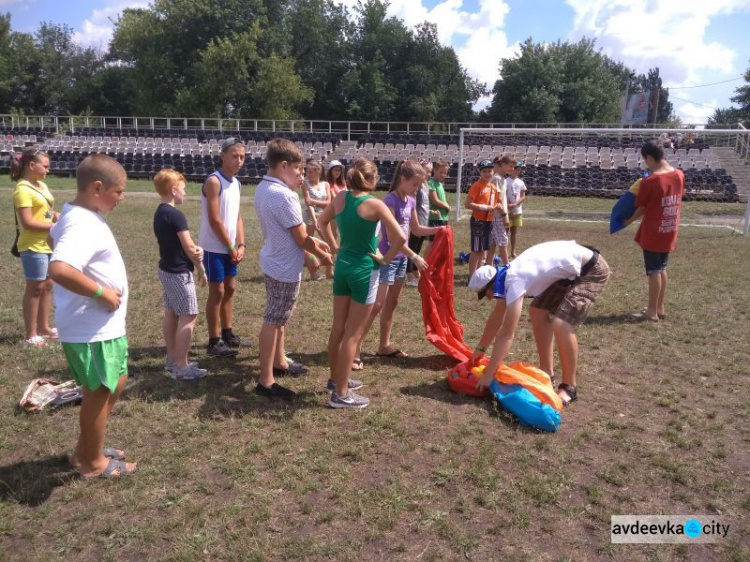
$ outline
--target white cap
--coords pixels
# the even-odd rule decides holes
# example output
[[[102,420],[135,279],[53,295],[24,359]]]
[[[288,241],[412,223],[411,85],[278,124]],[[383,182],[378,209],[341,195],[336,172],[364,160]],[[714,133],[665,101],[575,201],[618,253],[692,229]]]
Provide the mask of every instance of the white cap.
[[[481,299],[485,296],[485,291],[488,285],[493,282],[498,271],[497,268],[491,265],[486,265],[478,268],[474,273],[469,281],[469,288],[474,291],[478,292],[478,298]]]
[[[334,167],[339,166],[343,168],[343,164],[338,160],[333,160],[328,164],[328,168],[329,170]]]

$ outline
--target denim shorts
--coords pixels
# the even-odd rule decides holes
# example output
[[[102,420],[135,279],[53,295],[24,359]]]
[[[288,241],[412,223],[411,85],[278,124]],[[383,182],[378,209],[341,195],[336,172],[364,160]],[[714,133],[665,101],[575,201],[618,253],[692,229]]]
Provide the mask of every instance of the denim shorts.
[[[47,279],[51,254],[35,252],[27,250],[20,252],[20,256],[25,276],[28,281],[43,281]]]
[[[396,257],[389,263],[380,267],[380,275],[379,284],[384,285],[391,286],[398,280],[403,281],[406,275],[406,271],[408,259],[404,256],[402,257]]]
[[[643,253],[646,272],[647,275],[651,275],[658,274],[667,269],[667,267],[669,252],[653,252],[644,250]]]

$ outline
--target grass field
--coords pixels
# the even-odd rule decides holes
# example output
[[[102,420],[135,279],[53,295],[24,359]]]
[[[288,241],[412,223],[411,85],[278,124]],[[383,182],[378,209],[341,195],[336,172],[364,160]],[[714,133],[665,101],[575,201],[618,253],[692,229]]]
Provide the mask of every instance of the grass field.
[[[374,357],[377,327],[365,346],[364,394],[372,399],[371,407],[361,412],[330,411],[322,388],[328,376],[325,348],[331,317],[331,283],[303,283],[299,305],[288,327],[288,348],[312,369],[309,376],[288,381],[300,398],[290,405],[271,402],[252,393],[258,371],[257,346],[243,351],[236,360],[207,360],[202,354],[206,325],[200,317],[193,352],[212,375],[197,383],[173,383],[162,370],[161,289],[156,274],[157,250],[151,229],[154,199],[128,197],[109,218],[129,272],[131,296],[128,318],[131,380],[109,423],[107,444],[124,447],[141,468],[137,476],[119,481],[80,481],[65,461],[77,435],[77,407],[31,416],[13,413],[24,386],[34,377],[69,378],[60,346],[33,350],[21,347],[21,263],[7,254],[0,268],[0,560],[81,560],[490,560],[745,561],[750,559],[750,345],[749,241],[724,229],[684,228],[670,266],[672,285],[665,322],[638,324],[629,315],[645,304],[646,288],[641,256],[630,230],[611,237],[600,224],[554,222],[528,217],[520,235],[523,247],[549,239],[573,239],[598,246],[614,270],[612,280],[578,334],[581,350],[579,373],[580,400],[565,411],[559,434],[543,434],[523,428],[488,401],[452,395],[445,382],[445,371],[452,363],[424,340],[418,292],[405,289],[397,314],[393,340],[412,357],[387,363]],[[612,514],[720,514],[731,526],[729,538],[715,545],[611,545],[609,520]],[[256,341],[265,297],[257,260],[262,237],[250,202],[243,205],[249,252],[240,269],[235,331]],[[477,341],[490,308],[465,289],[466,266],[456,266],[456,311],[471,345]],[[524,315],[510,359],[536,361],[530,327]],[[183,206],[195,234],[199,223],[199,203],[191,199]],[[458,250],[467,249],[467,223],[455,224]],[[14,223],[2,220],[0,237],[10,247]],[[11,217],[8,191],[0,200],[0,216]]]

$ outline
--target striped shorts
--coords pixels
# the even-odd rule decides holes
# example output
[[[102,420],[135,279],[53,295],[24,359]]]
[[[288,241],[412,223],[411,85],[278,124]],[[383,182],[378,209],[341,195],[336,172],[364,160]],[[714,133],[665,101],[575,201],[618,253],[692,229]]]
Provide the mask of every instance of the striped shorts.
[[[159,268],[159,277],[163,287],[164,305],[165,310],[172,310],[177,316],[189,316],[198,314],[198,307],[196,291],[192,272],[178,273],[165,272]]]
[[[470,224],[471,250],[473,252],[489,250],[491,245],[492,221],[483,221],[470,217]]]
[[[497,211],[493,217],[491,239],[497,246],[507,246],[508,242],[507,232],[505,226],[505,217],[501,217]]]
[[[264,278],[267,296],[266,307],[264,315],[264,323],[271,325],[280,326],[286,325],[294,310],[299,293],[300,287],[300,281],[291,283],[279,281],[265,274]]]

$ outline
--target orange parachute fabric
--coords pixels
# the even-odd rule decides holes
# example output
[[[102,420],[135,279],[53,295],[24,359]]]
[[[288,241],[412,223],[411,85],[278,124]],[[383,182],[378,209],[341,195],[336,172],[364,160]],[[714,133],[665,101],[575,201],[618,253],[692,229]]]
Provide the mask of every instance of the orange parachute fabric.
[[[519,361],[507,365],[503,365],[495,372],[495,379],[502,384],[511,385],[517,384],[528,390],[532,394],[543,404],[547,404],[556,410],[561,411],[563,407],[562,401],[555,391],[549,376],[544,371],[529,363]],[[476,383],[483,373],[483,368],[481,373],[477,372],[478,367],[468,368],[468,360],[453,367],[447,375],[449,387],[455,392],[472,396],[481,397],[489,395],[489,391],[485,389],[481,391],[476,389]],[[488,358],[483,358],[479,361],[478,366],[486,366],[489,362]]]
[[[472,354],[472,349],[463,342],[463,327],[454,314],[454,275],[453,232],[450,227],[441,227],[437,232],[430,253],[427,257],[428,269],[422,273],[418,287],[421,295],[423,318],[426,334],[426,339],[447,355],[461,362],[466,361]]]

